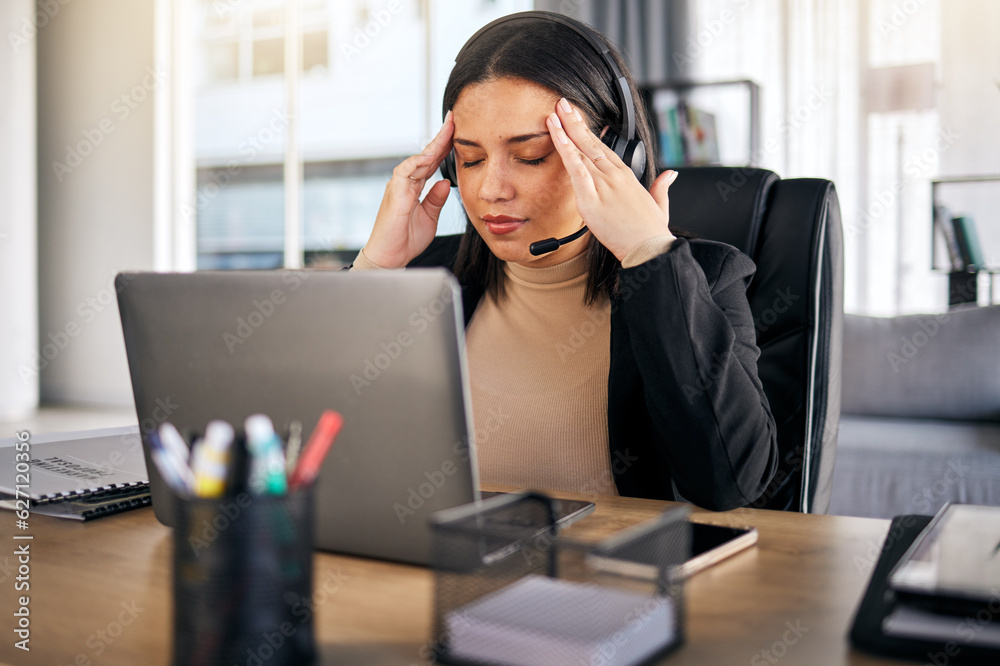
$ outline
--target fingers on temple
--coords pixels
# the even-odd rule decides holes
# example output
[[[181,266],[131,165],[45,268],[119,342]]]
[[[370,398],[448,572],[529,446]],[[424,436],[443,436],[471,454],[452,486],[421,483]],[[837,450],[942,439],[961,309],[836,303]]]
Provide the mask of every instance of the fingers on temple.
[[[452,112],[449,110],[446,115],[441,127],[437,134],[425,148],[423,152],[436,155],[444,156],[447,152],[451,150],[454,127]]]
[[[574,186],[578,193],[581,193],[581,186],[588,185],[593,188],[593,177],[591,171],[594,167],[592,162],[584,155],[568,136],[558,116],[553,113],[546,120],[550,133],[553,137],[553,141]]]
[[[564,97],[556,105],[558,117],[571,141],[588,157],[592,160],[601,155],[608,157],[614,154],[594,133],[590,131],[579,110],[573,107]]]
[[[397,166],[393,171],[394,179],[399,179],[411,183],[416,183],[422,185],[422,181],[432,174],[439,161],[434,154],[423,153],[412,156],[406,159]]]
[[[395,178],[408,180],[410,184],[418,184],[422,189],[423,181],[432,176],[452,147],[452,139],[454,127],[451,111],[449,111],[437,135],[427,144],[422,152],[411,156],[399,164],[393,172]]]

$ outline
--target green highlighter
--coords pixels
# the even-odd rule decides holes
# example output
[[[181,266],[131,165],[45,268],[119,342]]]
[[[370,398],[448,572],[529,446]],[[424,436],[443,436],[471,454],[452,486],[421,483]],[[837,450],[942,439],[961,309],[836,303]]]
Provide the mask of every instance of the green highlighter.
[[[271,421],[266,415],[256,414],[248,417],[245,422],[245,429],[247,437],[247,444],[251,457],[250,465],[249,486],[252,493],[259,494],[284,495],[287,491],[287,482],[284,455],[281,441],[275,432]]]

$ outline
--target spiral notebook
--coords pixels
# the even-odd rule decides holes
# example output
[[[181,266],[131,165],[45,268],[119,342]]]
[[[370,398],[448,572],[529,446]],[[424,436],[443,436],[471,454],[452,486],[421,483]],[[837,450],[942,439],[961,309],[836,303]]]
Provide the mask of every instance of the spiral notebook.
[[[30,499],[33,506],[87,499],[97,509],[96,498],[111,499],[119,495],[123,501],[140,500],[144,490],[147,494],[149,483],[138,425],[94,430],[44,434],[28,437],[27,445],[16,445],[20,440],[16,438],[0,439],[0,469],[9,470],[0,480],[0,493],[11,499]],[[109,512],[110,503],[104,502],[105,509],[101,514]],[[25,457],[29,462],[26,470],[24,466]]]

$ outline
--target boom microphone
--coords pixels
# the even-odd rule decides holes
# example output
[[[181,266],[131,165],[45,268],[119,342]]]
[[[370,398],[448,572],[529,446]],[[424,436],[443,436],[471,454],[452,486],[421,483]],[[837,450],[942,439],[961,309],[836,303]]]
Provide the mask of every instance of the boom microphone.
[[[572,234],[559,239],[551,238],[532,243],[529,247],[530,253],[534,256],[538,256],[555,251],[562,245],[573,241],[581,237],[589,230],[586,224],[583,228]]]

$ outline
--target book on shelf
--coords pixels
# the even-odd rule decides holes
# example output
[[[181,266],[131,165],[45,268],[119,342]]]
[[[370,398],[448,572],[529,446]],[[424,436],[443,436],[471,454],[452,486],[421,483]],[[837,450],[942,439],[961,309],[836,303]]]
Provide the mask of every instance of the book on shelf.
[[[684,139],[681,132],[680,115],[682,111],[679,105],[671,104],[660,113],[659,125],[660,159],[663,164],[670,165],[682,165],[685,161]]]
[[[720,159],[715,114],[690,105],[682,98],[675,101],[661,102],[657,109],[659,149],[659,159],[665,166],[699,165],[718,164]]]
[[[716,119],[714,114],[695,107],[687,106],[686,143],[688,147],[687,154],[687,163],[696,165],[719,164],[719,150],[716,127]]]
[[[30,512],[80,520],[86,520],[150,504],[149,484],[138,426],[56,433],[0,440],[0,468],[12,471],[0,479],[0,508],[18,509],[30,502]]]
[[[965,265],[956,238],[950,210],[946,207],[940,205],[935,207],[934,216],[934,222],[942,237],[946,248],[949,262],[948,266],[951,272],[965,271]]]
[[[955,239],[961,256],[964,271],[969,268],[976,270],[986,267],[974,220],[968,216],[956,216],[951,219]]]

